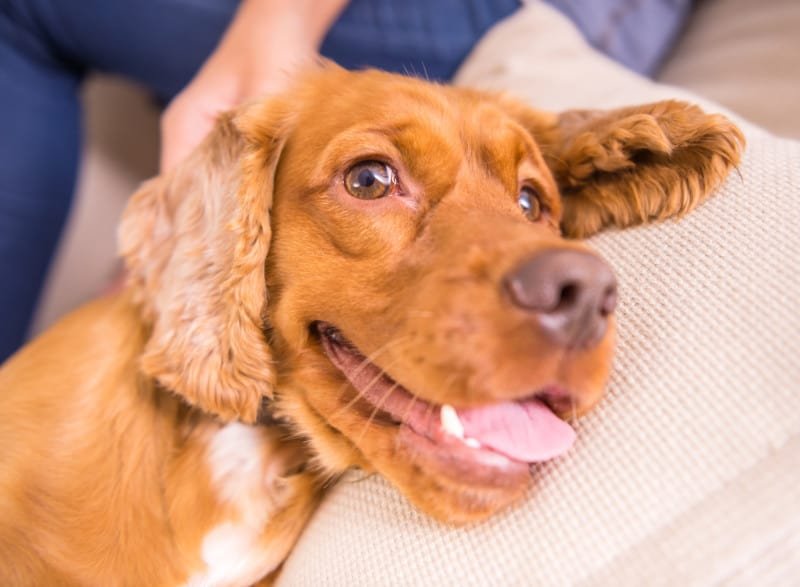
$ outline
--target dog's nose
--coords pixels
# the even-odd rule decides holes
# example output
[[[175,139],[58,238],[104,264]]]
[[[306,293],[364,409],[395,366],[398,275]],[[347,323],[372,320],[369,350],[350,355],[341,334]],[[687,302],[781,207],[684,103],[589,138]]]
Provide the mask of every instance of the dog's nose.
[[[546,251],[523,263],[505,277],[505,286],[514,305],[532,314],[546,334],[554,343],[567,348],[586,348],[598,344],[605,333],[609,317],[616,307],[617,295],[616,279],[610,267],[600,258],[587,252],[564,249]]]

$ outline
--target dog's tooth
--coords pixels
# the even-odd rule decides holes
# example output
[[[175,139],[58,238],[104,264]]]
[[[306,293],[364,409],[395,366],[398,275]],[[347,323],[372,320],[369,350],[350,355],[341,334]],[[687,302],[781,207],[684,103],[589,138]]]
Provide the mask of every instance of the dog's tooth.
[[[463,439],[464,444],[465,444],[469,447],[475,449],[481,448],[482,446],[480,442],[477,439],[468,437]]]
[[[450,404],[443,404],[440,410],[440,416],[442,429],[449,434],[463,440],[464,433],[464,429],[456,411]]]

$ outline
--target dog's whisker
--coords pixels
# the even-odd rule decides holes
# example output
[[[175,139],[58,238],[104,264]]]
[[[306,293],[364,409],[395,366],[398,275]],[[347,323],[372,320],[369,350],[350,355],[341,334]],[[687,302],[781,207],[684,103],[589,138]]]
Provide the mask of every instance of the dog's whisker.
[[[373,379],[368,382],[364,389],[360,390],[357,389],[354,397],[338,409],[331,416],[335,417],[348,410],[353,407],[358,400],[364,397],[365,393],[371,389],[379,381],[385,376],[385,371],[381,370]],[[341,387],[340,392],[344,393],[348,386],[352,386],[349,382]]]
[[[353,484],[353,485],[357,484],[362,483],[370,479],[371,479],[377,475],[377,473],[373,471],[374,472],[365,473],[359,478],[348,481],[349,484]]]
[[[393,346],[409,337],[406,336],[391,340],[380,347],[368,356],[364,357],[361,363],[354,371],[353,375],[355,376],[359,375],[364,368],[373,363],[376,358],[382,353],[386,351]]]
[[[395,382],[384,394],[381,399],[377,402],[368,419],[364,425],[360,434],[355,443],[357,446],[362,441],[373,420],[386,400],[395,390],[399,386]]]
[[[414,395],[412,395],[412,399],[402,416],[401,421],[405,422],[412,411],[414,406],[416,403],[418,398]]]
[[[354,406],[358,400],[359,400],[363,397],[367,390],[372,389],[372,386],[382,379],[386,372],[382,371],[371,379],[364,389],[356,389],[356,393],[350,401],[335,411],[332,415],[334,418],[343,412],[348,410]],[[339,390],[340,395],[347,391],[347,387],[354,387],[348,380]],[[366,360],[362,365],[367,364]]]
[[[357,442],[360,442],[375,415],[385,401],[399,385],[398,383],[394,382],[393,384],[381,398],[373,410]],[[368,384],[363,390],[359,390],[355,397],[346,405],[351,406],[355,403],[354,402],[363,397],[387,374],[384,369],[380,369],[380,371]],[[340,408],[336,413],[340,413],[344,408]],[[394,365],[395,361],[391,364]]]
[[[354,376],[358,375],[369,365],[374,364],[374,360],[381,354],[387,351],[391,348],[401,343],[407,343],[411,336],[405,336],[390,341],[385,344],[365,358],[361,363],[354,371]],[[365,389],[357,391],[354,397],[334,412],[331,417],[336,417],[345,411],[349,410],[364,394],[367,391],[385,375],[385,370],[381,369],[380,373],[368,383]],[[347,391],[348,387],[353,387],[349,381],[343,384],[339,389],[339,393],[343,394]]]
[[[423,421],[425,426],[429,426],[430,418],[434,416],[435,405],[432,403],[428,403]]]

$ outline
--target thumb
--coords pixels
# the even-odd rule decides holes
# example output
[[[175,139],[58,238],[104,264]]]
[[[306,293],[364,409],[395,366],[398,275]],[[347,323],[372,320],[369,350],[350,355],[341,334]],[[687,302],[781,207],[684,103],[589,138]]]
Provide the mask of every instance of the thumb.
[[[212,114],[195,107],[190,103],[183,101],[178,97],[170,105],[161,117],[160,126],[161,140],[160,169],[161,173],[168,172],[189,155],[193,149],[197,146],[212,129],[216,114]]]

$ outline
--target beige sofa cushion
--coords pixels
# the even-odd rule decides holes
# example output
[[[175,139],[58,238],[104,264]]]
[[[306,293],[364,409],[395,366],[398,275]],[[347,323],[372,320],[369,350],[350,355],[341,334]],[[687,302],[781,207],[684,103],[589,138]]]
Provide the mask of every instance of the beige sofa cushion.
[[[661,81],[682,86],[720,103],[781,136],[800,138],[800,16],[800,3],[796,0],[771,0],[759,2],[751,0],[705,0],[700,2],[681,41],[660,74]]]
[[[607,399],[578,425],[579,442],[568,457],[537,468],[535,487],[524,502],[484,523],[456,530],[420,514],[381,477],[351,473],[331,491],[286,564],[278,585],[625,585],[792,584],[800,575],[800,333],[800,229],[800,143],[776,138],[743,122],[750,142],[741,168],[705,206],[678,222],[602,235],[592,241],[616,269],[621,283],[618,353]],[[590,50],[564,18],[538,2],[491,31],[464,66],[459,83],[513,91],[534,104],[556,110],[574,106],[607,107],[687,94],[637,78]]]

